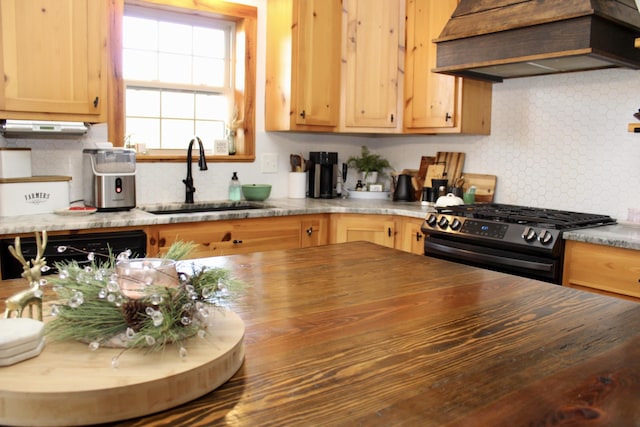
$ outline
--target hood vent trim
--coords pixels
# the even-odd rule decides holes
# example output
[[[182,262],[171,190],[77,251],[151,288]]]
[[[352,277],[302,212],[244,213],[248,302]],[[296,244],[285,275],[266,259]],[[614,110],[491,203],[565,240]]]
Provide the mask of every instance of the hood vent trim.
[[[462,0],[436,42],[437,46],[437,58],[435,72],[496,82],[511,78],[619,67],[640,69],[640,50],[634,47],[635,39],[640,37],[640,15],[633,0],[564,0],[560,2],[552,0],[494,0],[488,1]]]
[[[0,120],[0,133],[5,137],[12,138],[24,137],[28,138],[49,137],[61,137],[85,135],[90,128],[90,124],[81,122],[51,121],[5,120]]]

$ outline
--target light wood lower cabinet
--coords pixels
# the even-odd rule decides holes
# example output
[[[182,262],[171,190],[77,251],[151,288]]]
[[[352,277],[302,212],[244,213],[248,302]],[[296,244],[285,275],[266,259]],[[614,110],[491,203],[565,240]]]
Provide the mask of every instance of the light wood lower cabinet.
[[[328,243],[329,223],[328,215],[310,215],[299,217],[301,221],[301,247],[309,247],[323,245]]]
[[[330,218],[330,243],[339,243],[357,241],[366,241],[418,254],[424,254],[423,237],[420,227],[423,221],[422,219],[390,215],[364,214],[332,214]]]
[[[303,215],[301,216],[291,216],[187,223],[162,225],[153,227],[149,239],[152,243],[148,249],[149,256],[162,255],[176,241],[194,242],[198,245],[190,256],[195,258],[227,255],[271,250],[297,248],[323,244],[327,242],[326,215]]]
[[[420,255],[424,255],[424,235],[421,229],[425,219],[404,217],[403,216],[401,226],[401,232],[396,238],[396,248],[408,252]]]
[[[580,289],[619,294],[633,297],[640,298],[640,251],[575,241],[566,241],[563,277],[563,285]]]
[[[332,214],[330,218],[330,243],[340,243],[358,241],[366,241],[393,248],[395,247],[396,225],[396,218],[391,215],[372,215],[350,214]]]

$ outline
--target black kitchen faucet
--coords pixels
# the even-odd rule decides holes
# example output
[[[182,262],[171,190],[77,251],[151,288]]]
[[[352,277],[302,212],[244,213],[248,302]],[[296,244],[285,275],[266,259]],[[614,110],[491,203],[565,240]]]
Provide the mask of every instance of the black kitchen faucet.
[[[187,175],[183,182],[186,187],[186,194],[185,203],[194,203],[194,199],[193,194],[196,190],[193,184],[192,167],[192,155],[193,143],[197,140],[199,147],[199,158],[198,165],[200,170],[206,170],[208,169],[205,156],[204,149],[201,139],[196,136],[189,142],[188,148],[187,159]]]

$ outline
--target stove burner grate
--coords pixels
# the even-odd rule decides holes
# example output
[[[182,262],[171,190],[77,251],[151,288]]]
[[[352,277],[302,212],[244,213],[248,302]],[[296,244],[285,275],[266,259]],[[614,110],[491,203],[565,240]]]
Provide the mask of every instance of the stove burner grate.
[[[593,214],[522,206],[502,204],[474,204],[470,205],[450,206],[442,209],[441,212],[471,218],[500,222],[533,225],[549,229],[566,230],[591,227],[616,223],[615,219],[605,215]]]

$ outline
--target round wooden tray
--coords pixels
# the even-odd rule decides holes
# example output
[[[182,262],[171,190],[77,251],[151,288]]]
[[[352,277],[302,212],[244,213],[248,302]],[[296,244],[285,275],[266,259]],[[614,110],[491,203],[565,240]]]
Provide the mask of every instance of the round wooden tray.
[[[162,352],[147,353],[143,350],[128,350],[120,356],[117,368],[112,367],[111,359],[121,353],[122,349],[101,348],[90,352],[88,345],[75,342],[48,342],[39,356],[14,365],[0,368],[0,424],[23,426],[85,425],[109,422],[141,416],[174,407],[204,395],[227,381],[241,367],[244,357],[244,324],[236,314],[230,311],[212,310],[206,338],[194,337],[183,343],[188,352],[185,358],[180,358],[178,345],[170,345]]]

